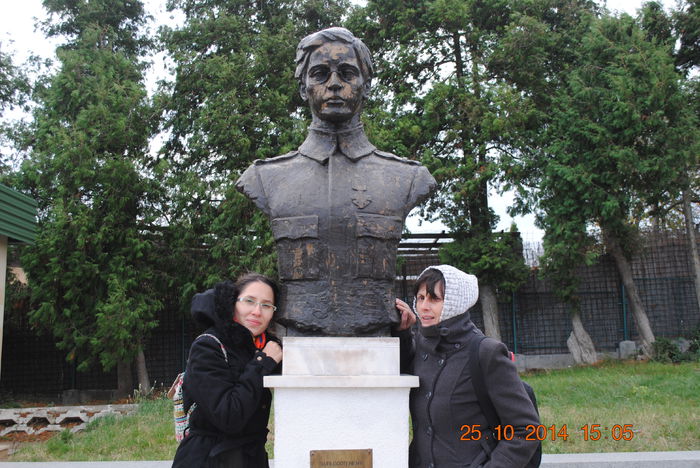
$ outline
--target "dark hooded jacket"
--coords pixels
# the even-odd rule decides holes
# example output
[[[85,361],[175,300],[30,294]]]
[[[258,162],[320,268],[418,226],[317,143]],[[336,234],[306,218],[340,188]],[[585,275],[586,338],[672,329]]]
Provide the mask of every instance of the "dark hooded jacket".
[[[248,329],[232,320],[235,291],[232,283],[224,282],[209,290],[194,297],[191,310],[194,319],[203,326],[208,327],[204,333],[215,335],[226,348],[228,362],[224,359],[221,348],[215,340],[207,336],[196,338],[191,347],[183,383],[185,410],[193,404],[197,404],[189,419],[189,435],[179,444],[172,468],[250,468],[269,467],[265,447],[271,400],[271,391],[263,386],[263,376],[275,373],[279,367],[274,360],[255,348],[252,335]],[[280,341],[267,332],[268,339]]]
[[[409,464],[411,468],[463,468],[467,467],[504,468],[516,468],[525,466],[537,448],[537,441],[525,441],[526,425],[539,425],[539,417],[521,382],[505,344],[487,337],[480,345],[479,357],[486,387],[502,425],[513,425],[514,436],[511,441],[501,440],[489,457],[486,450],[487,422],[481,410],[471,382],[469,361],[477,357],[469,355],[471,341],[484,335],[471,320],[468,311],[443,310],[443,316],[450,317],[436,325],[424,328],[419,325],[414,338],[404,332],[402,339],[402,370],[419,376],[421,386],[411,390],[410,405],[413,428],[413,440],[410,447]],[[461,284],[452,275],[445,288],[445,307],[449,306],[448,296],[454,293],[455,284]],[[470,430],[476,426],[482,437]]]

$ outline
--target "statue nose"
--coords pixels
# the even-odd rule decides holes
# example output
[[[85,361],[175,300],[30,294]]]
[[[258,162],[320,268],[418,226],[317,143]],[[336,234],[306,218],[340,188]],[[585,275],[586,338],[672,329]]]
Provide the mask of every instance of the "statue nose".
[[[331,72],[331,76],[329,80],[329,86],[328,84],[329,89],[336,90],[342,88],[342,85],[339,78],[338,73],[339,72]]]

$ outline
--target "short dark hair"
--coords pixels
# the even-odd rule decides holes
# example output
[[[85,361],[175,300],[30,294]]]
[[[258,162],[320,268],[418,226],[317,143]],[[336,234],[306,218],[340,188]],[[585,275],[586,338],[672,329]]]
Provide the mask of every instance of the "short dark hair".
[[[416,282],[414,288],[414,296],[417,296],[419,289],[425,284],[427,294],[433,297],[440,297],[444,299],[445,283],[444,277],[441,271],[433,268],[429,268],[422,273]],[[442,294],[438,295],[434,294],[437,286],[438,290],[442,289]]]
[[[334,41],[343,42],[351,45],[356,53],[360,67],[366,82],[369,83],[373,77],[374,71],[370,52],[366,45],[359,39],[354,36],[349,30],[339,27],[332,27],[311,34],[305,37],[299,42],[296,53],[296,64],[295,77],[301,84],[305,84],[305,76],[309,57],[313,51],[325,43]]]

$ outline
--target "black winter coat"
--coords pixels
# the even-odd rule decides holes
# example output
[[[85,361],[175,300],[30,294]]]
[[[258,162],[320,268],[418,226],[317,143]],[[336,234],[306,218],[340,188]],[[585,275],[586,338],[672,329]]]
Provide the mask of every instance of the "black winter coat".
[[[201,337],[194,342],[191,347],[183,385],[185,410],[195,401],[197,405],[190,416],[188,436],[179,444],[172,468],[265,468],[269,467],[265,447],[272,392],[263,386],[263,376],[276,372],[278,367],[274,360],[255,348],[252,335],[246,328],[229,320],[221,320],[200,310],[199,322],[209,315],[216,324],[204,332],[217,336],[227,350],[228,362],[224,359],[221,348],[215,340],[209,337]],[[193,303],[193,316],[196,306],[197,297]],[[268,333],[268,339],[279,340]]]
[[[465,313],[449,319],[434,326],[419,329],[412,344],[410,335],[402,335],[402,369],[419,376],[420,386],[411,390],[410,405],[413,428],[413,440],[410,447],[409,464],[411,468],[461,468],[482,466],[486,468],[516,468],[525,466],[536,449],[537,441],[525,441],[527,424],[539,425],[539,417],[524,389],[505,345],[499,341],[487,338],[480,344],[479,357],[487,390],[502,424],[513,426],[514,436],[512,441],[500,440],[489,459],[485,455],[483,438],[488,435],[486,419],[480,408],[471,380],[469,361],[475,357],[468,355],[470,341],[483,335]],[[470,431],[475,426],[482,434]]]

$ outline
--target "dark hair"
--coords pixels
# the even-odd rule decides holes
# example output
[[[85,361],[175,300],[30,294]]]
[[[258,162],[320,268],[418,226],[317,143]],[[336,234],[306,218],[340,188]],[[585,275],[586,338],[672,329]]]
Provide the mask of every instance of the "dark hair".
[[[247,285],[256,282],[260,282],[270,286],[273,292],[273,300],[275,305],[277,304],[279,295],[279,289],[276,283],[268,277],[258,273],[248,273],[239,277],[234,285],[235,289],[235,296],[233,297],[233,301],[237,300],[240,294]]]
[[[235,307],[235,303],[239,296],[241,291],[248,285],[255,282],[261,282],[271,287],[273,294],[274,303],[277,304],[279,296],[279,289],[277,285],[274,281],[267,277],[258,273],[248,273],[239,277],[235,283],[229,280],[224,281],[216,284],[214,288],[215,313],[223,323],[229,323]]]
[[[441,271],[433,268],[429,268],[422,273],[416,282],[414,288],[414,296],[417,296],[419,289],[425,284],[427,294],[433,297],[440,297],[444,298],[445,284],[445,280]],[[438,287],[438,290],[442,289],[442,294],[439,296],[435,294],[436,286]]]
[[[296,63],[295,78],[305,85],[305,74],[308,63],[308,59],[312,52],[325,43],[337,41],[349,44],[353,47],[366,83],[369,83],[373,77],[374,71],[370,52],[366,45],[359,39],[354,36],[349,30],[339,27],[332,27],[311,34],[303,38],[298,44],[296,54]]]

